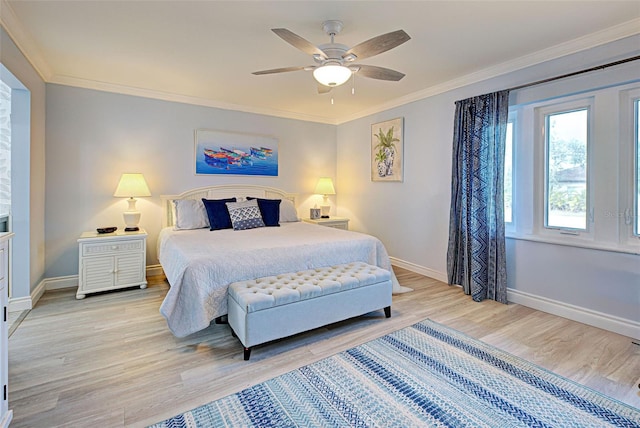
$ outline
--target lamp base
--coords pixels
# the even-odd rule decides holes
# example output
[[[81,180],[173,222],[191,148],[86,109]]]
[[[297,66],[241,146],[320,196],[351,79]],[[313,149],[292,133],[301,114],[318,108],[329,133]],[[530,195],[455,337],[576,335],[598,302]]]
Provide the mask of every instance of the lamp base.
[[[138,227],[141,215],[141,212],[128,210],[123,213],[123,216],[126,227],[124,232],[138,231],[140,227]]]

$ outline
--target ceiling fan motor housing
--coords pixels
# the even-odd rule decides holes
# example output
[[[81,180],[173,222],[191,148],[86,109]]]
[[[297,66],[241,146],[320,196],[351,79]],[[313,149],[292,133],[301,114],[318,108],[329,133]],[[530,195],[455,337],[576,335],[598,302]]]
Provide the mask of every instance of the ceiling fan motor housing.
[[[337,61],[341,63],[343,62],[342,56],[346,53],[349,47],[345,45],[336,43],[331,43],[329,44],[325,44],[318,46],[326,55],[327,59],[320,58],[319,61],[314,55],[314,60],[319,63],[330,61]]]
[[[330,36],[333,36],[339,34],[342,30],[344,26],[343,27],[343,22],[339,20],[327,20],[322,23],[322,28],[324,32]]]

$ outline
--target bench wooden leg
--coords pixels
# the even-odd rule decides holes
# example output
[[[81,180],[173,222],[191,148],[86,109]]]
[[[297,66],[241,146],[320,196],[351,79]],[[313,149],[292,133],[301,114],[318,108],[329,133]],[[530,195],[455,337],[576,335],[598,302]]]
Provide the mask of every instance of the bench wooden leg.
[[[386,318],[390,318],[391,314],[391,307],[389,306],[387,307],[385,307],[384,310],[385,316]]]
[[[244,360],[247,361],[250,359],[251,349],[246,347],[244,349]]]

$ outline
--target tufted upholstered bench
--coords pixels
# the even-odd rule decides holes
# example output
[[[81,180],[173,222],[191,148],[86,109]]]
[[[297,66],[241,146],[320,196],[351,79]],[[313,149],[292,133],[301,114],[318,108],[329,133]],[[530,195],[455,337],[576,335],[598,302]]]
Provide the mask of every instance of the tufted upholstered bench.
[[[249,360],[252,346],[299,333],[380,309],[384,309],[386,317],[390,317],[390,309],[392,298],[391,272],[359,261],[335,266],[326,267],[232,283],[228,290],[228,321],[233,333],[238,337],[244,347],[244,359]]]

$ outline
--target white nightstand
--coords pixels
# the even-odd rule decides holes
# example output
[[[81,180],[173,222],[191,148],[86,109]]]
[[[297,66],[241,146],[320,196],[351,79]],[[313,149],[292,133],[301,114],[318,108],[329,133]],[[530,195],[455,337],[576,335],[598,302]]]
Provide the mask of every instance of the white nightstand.
[[[76,298],[83,299],[86,294],[129,287],[138,286],[143,289],[147,287],[146,274],[146,243],[147,233],[141,228],[139,231],[133,232],[118,231],[107,234],[99,234],[95,232],[84,232],[78,240],[79,246],[79,283]]]
[[[348,230],[348,226],[349,220],[348,218],[338,217],[331,217],[329,218],[324,218],[316,219],[304,218],[303,221],[309,223],[311,223],[323,226],[335,228],[339,229]]]

